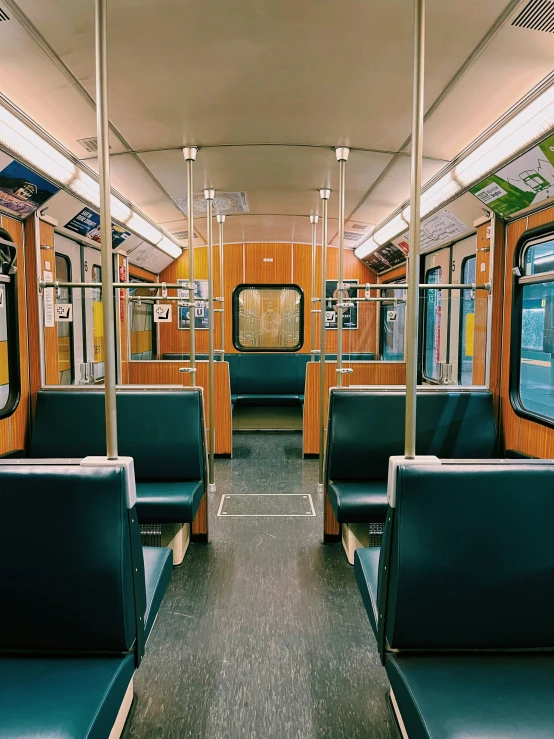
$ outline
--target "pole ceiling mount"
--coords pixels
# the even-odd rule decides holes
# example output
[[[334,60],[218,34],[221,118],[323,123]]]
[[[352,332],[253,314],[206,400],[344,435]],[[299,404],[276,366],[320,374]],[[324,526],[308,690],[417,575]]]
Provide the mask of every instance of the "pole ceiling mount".
[[[183,153],[185,161],[195,161],[198,151],[198,147],[194,146],[190,146],[192,147],[184,147],[183,149]]]
[[[331,190],[326,188],[322,188],[318,191],[320,192],[320,196],[322,200],[329,200],[331,192]]]

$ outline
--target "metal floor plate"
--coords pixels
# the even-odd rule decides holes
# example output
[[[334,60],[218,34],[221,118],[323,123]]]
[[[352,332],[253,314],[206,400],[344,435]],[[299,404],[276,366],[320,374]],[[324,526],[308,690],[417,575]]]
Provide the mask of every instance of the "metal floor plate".
[[[315,510],[311,494],[223,494],[218,511],[218,517],[315,517]]]

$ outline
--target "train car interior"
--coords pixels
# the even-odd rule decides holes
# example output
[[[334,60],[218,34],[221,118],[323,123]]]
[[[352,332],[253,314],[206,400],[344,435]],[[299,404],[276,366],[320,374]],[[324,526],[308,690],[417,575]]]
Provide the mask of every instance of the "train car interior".
[[[0,0],[0,521],[0,739],[554,739],[554,0],[238,0],[227,2],[157,0]]]

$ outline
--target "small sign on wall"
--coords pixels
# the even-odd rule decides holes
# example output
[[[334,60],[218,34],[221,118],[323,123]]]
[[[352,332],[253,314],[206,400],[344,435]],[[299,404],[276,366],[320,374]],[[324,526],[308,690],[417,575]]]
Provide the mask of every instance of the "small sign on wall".
[[[55,309],[55,318],[56,322],[72,322],[73,318],[72,315],[72,304],[56,304]]]
[[[154,309],[154,323],[172,323],[172,306],[168,304],[157,304]]]
[[[55,326],[54,305],[54,288],[44,288],[44,328],[52,328]],[[45,270],[43,273],[43,278],[45,282],[53,282],[53,276],[52,272]]]
[[[387,321],[390,322],[396,322],[398,319],[398,311],[394,310],[388,310],[387,313]]]

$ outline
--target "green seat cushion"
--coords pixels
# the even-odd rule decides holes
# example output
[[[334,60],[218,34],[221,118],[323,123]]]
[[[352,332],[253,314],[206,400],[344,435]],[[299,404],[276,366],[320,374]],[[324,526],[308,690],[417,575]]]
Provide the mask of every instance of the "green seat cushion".
[[[157,523],[192,522],[200,504],[204,491],[202,480],[181,482],[165,481],[137,482],[136,486],[137,492],[137,499],[136,508],[140,523]]]
[[[408,654],[387,656],[386,669],[408,736],[412,739],[511,739],[550,739],[554,734],[554,653],[526,653],[483,654]]]
[[[101,739],[105,739],[109,736],[135,669],[134,655],[122,657],[106,657],[84,658],[71,657],[57,658],[6,657],[0,658],[0,739]]]
[[[161,547],[143,547],[146,593],[145,632],[147,638],[151,630],[168,585],[171,578],[173,562],[172,552],[169,548]]]

